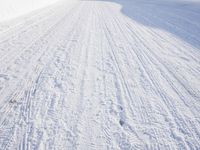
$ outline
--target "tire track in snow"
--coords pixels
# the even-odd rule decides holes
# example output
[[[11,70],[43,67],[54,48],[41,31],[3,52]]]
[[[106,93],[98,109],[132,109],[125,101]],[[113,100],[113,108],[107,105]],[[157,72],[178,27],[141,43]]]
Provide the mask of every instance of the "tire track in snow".
[[[44,146],[49,149],[52,149],[56,147],[56,145],[59,146],[53,141],[56,139],[50,138],[51,132],[50,133],[47,131],[55,131],[54,135],[53,136],[57,137],[57,139],[59,138],[57,134],[55,133],[59,131],[58,129],[58,131],[50,126],[49,126],[47,121],[44,120],[60,121],[58,120],[60,119],[54,117],[57,113],[53,110],[53,106],[55,102],[53,99],[47,99],[46,104],[44,105],[46,105],[44,114],[46,114],[42,117],[41,117],[46,123],[43,124],[46,125],[47,125],[45,130],[38,130],[43,134],[50,134],[48,139],[46,139],[45,140],[46,137],[42,135],[43,136],[39,139],[42,140]],[[68,47],[78,40],[79,35],[80,36],[79,32],[82,30],[78,30],[78,26],[83,23],[83,20],[79,18],[80,19],[78,24],[74,27],[75,35],[73,35],[72,39],[72,43],[67,44],[67,47],[62,47],[67,50],[70,49],[71,52],[73,50],[73,48]],[[76,147],[76,146],[74,142],[76,141],[72,141],[74,138],[75,133],[67,129],[63,130],[65,131],[67,138],[65,142],[66,143],[68,143],[67,147],[69,148]],[[56,79],[60,77],[60,75],[56,73],[56,74],[51,77],[50,80],[51,83],[51,79],[55,80],[56,84],[55,86],[62,89],[63,83],[58,83],[60,82]],[[56,58],[60,59],[60,56],[62,56],[62,52],[61,54],[57,53],[60,55],[55,54]],[[53,98],[54,96],[50,93],[49,93],[48,88],[47,90],[44,94],[45,96],[45,93],[49,94],[48,97],[52,95]],[[67,59],[65,60],[71,59],[72,55],[70,53]],[[57,68],[48,68],[46,70],[54,70]],[[31,137],[35,135],[29,134],[28,138],[29,137]],[[52,62],[60,64],[58,63],[60,62],[53,61]],[[58,93],[54,93],[58,96],[60,94]],[[80,109],[80,107],[78,104],[78,109]],[[55,125],[59,125],[55,122]],[[38,110],[36,113],[39,114]],[[74,128],[75,125],[72,124]],[[51,87],[51,84],[48,85]],[[58,111],[60,110],[57,107]],[[45,139],[44,142],[42,139]],[[79,11],[81,10],[83,9],[79,9]],[[51,100],[51,102],[49,101],[47,100]],[[70,67],[69,65],[70,69],[72,66]],[[70,85],[70,83],[67,84]],[[82,15],[84,16],[83,13]],[[75,46],[74,48],[76,48]],[[63,61],[62,63],[64,63]],[[70,119],[69,117],[68,119]],[[37,145],[39,145],[38,143]],[[33,144],[32,146],[34,146]],[[61,144],[60,146],[62,146]],[[52,118],[51,116],[52,115]],[[65,127],[66,129],[66,126]]]
[[[2,116],[0,120],[0,145],[6,149],[179,149],[199,149],[199,131],[198,86],[193,86],[187,73],[191,73],[192,78],[199,74],[198,68],[199,64],[198,57],[199,53],[190,45],[165,32],[159,31],[155,29],[150,29],[137,23],[119,12],[118,7],[111,2],[95,1],[81,1],[74,10],[43,38],[38,40],[31,49],[24,52],[19,56],[17,61],[10,61],[11,70],[7,70],[6,74],[0,74],[0,83],[13,85],[13,92],[2,92],[5,96],[5,101],[0,108]],[[11,74],[18,76],[16,83],[14,80],[7,80]],[[141,18],[149,20],[143,13]],[[184,66],[181,71],[175,69],[179,67]],[[14,99],[6,104],[6,100]],[[199,81],[198,76],[195,81]],[[9,90],[10,86],[5,88]],[[168,20],[170,24],[172,20]]]
[[[124,28],[122,31],[125,33],[125,32]],[[142,62],[144,62],[144,60],[139,60]],[[151,72],[148,72],[148,74],[151,74],[152,70]],[[148,64],[143,65],[146,66],[148,66]],[[136,52],[139,54],[141,52]],[[154,78],[150,78],[153,80],[154,80]],[[115,23],[115,25],[117,24],[119,23]],[[109,14],[109,13],[110,12],[106,13]],[[158,87],[158,85],[155,86]],[[113,15],[116,16],[118,15]],[[125,34],[128,35],[130,34]],[[114,33],[113,31],[112,33]],[[108,22],[108,21],[107,20],[107,22]],[[140,31],[140,33],[141,33],[141,32]],[[132,41],[133,41],[133,40],[132,39]],[[125,41],[124,42],[125,44]],[[114,42],[113,41],[113,43],[114,43]],[[147,55],[147,57],[148,57],[148,56]],[[162,90],[161,89],[161,91],[162,91]],[[180,126],[180,125],[179,124],[179,126]],[[194,132],[194,131],[193,130],[193,132]]]
[[[45,66],[46,62],[48,65],[48,61],[47,60],[50,60],[51,62],[50,58],[52,57],[48,57],[52,55],[52,52],[48,53],[50,54],[47,53],[48,51],[47,50],[46,54],[41,56],[45,58],[46,56],[46,61],[45,59],[43,60],[40,58],[38,59],[41,61],[45,61],[43,62],[45,63],[41,65],[43,66],[44,65]],[[33,82],[32,85],[34,82],[34,81],[37,77],[38,74],[36,72],[35,74],[33,69],[33,72],[30,72],[29,73],[32,77],[30,78],[33,78],[33,81],[30,80],[30,82]],[[22,86],[22,89],[21,89],[18,87],[19,88],[18,92],[19,91],[22,93],[21,97],[22,95],[23,97],[23,91],[24,93],[23,88]],[[6,109],[10,111],[13,109],[9,108],[11,109]],[[61,29],[63,28],[60,28],[62,34],[63,31]],[[24,90],[29,86],[27,85],[28,86],[24,87],[25,89]],[[55,47],[50,48],[53,49],[55,49]],[[34,76],[36,76],[36,77],[34,80]],[[57,45],[58,43],[56,43],[56,40],[55,41],[55,42]],[[38,66],[37,62],[36,65],[37,66]],[[73,16],[72,19],[74,19]],[[56,47],[58,46],[56,45],[55,45]],[[9,102],[8,105],[10,105]],[[17,98],[16,96],[15,99]],[[73,25],[72,23],[71,25]],[[30,68],[32,68],[31,66]],[[39,71],[38,73],[40,73]],[[28,93],[30,93],[29,91]],[[65,19],[66,21],[66,18]],[[63,23],[63,20],[62,21]],[[67,26],[66,27],[67,29]],[[22,90],[22,91],[20,91],[21,90]]]

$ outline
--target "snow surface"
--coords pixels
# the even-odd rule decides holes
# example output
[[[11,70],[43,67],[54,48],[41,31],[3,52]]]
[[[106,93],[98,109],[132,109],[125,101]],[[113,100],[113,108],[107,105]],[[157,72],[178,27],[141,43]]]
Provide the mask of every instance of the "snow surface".
[[[15,20],[11,20],[0,24],[0,130],[0,149],[5,150],[20,149],[18,150],[39,149],[53,150],[72,149],[85,150],[94,149],[129,150],[133,149],[146,150],[196,149],[200,149],[200,14],[200,5],[199,1],[164,0],[132,0],[88,1],[63,1],[33,12]]]
[[[0,22],[7,20],[9,20],[25,14],[37,9],[42,8],[55,3],[60,0],[0,0]]]

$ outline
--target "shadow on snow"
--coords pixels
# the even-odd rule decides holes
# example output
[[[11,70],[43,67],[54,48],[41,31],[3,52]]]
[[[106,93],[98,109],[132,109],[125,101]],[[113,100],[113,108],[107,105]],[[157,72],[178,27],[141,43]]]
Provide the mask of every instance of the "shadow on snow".
[[[167,31],[167,32],[172,34],[184,41],[197,48],[198,49],[200,49],[200,0],[199,2],[191,1],[189,2],[181,0],[127,0],[112,0],[108,2],[114,2],[120,5],[121,5],[121,12],[125,15],[141,24],[155,28],[156,28]],[[104,1],[108,1],[106,0],[101,0]]]

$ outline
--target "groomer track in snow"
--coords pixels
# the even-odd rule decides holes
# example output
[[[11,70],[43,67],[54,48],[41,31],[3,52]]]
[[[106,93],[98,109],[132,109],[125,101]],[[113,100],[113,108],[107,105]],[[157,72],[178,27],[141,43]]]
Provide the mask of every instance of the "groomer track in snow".
[[[26,150],[41,149],[52,150],[72,149],[85,150],[91,149],[98,150],[111,149],[115,150],[120,149],[124,150],[135,149],[200,149],[200,15],[199,3],[193,3],[177,1],[149,1],[120,0],[116,1],[78,1],[71,3],[59,4],[45,9],[25,17],[16,23],[5,25],[1,24],[0,39],[0,150],[12,149]]]

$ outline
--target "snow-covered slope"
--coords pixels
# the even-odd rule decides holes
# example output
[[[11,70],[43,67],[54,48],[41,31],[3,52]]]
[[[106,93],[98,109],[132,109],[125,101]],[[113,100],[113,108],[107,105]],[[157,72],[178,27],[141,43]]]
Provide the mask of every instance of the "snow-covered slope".
[[[160,149],[200,149],[200,24],[199,3],[176,1],[146,1],[133,0],[93,1],[73,1],[60,4],[38,12],[28,17],[19,24],[0,33],[0,149],[14,149],[25,150],[29,149],[64,150],[75,149],[86,150],[91,149],[98,150],[110,149],[114,150],[145,149],[155,150]]]
[[[0,0],[0,22],[7,20],[13,19],[14,18],[31,12],[31,11],[39,9],[55,3],[59,1],[60,0]]]

